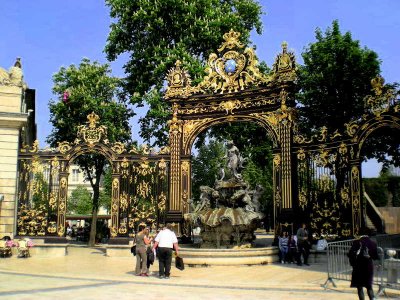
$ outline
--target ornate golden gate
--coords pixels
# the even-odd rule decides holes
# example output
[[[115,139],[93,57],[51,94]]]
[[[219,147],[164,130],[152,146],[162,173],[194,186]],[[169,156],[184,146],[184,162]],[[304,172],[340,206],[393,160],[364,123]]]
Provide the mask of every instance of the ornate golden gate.
[[[366,99],[366,111],[363,119],[346,125],[346,132],[327,133],[326,128],[322,128],[320,133],[308,139],[297,130],[295,101],[296,83],[296,66],[294,54],[287,51],[287,43],[282,43],[282,52],[277,56],[271,74],[265,75],[258,70],[256,57],[253,48],[245,48],[239,41],[239,34],[231,30],[223,36],[225,41],[218,50],[218,54],[212,53],[208,60],[205,79],[196,86],[192,86],[189,75],[181,66],[180,60],[169,72],[167,77],[168,85],[164,98],[171,103],[173,115],[170,125],[171,169],[170,198],[170,210],[167,216],[177,221],[182,220],[182,214],[189,211],[187,203],[191,196],[191,167],[190,156],[192,146],[197,135],[202,131],[216,124],[244,121],[257,123],[265,129],[274,146],[273,171],[274,224],[276,230],[282,227],[288,227],[291,231],[302,222],[310,224],[314,232],[346,236],[357,234],[363,223],[362,190],[361,181],[361,148],[366,138],[376,129],[383,126],[400,128],[397,95],[393,90],[382,94],[383,83],[380,78],[373,81],[375,94]]]
[[[39,150],[37,140],[32,147],[25,147],[20,151],[19,160],[19,173],[17,225],[17,234],[33,236],[65,236],[66,211],[68,203],[67,199],[69,167],[78,156],[87,153],[95,153],[103,155],[109,162],[112,172],[111,223],[111,237],[127,237],[132,235],[138,222],[149,224],[160,222],[165,223],[165,215],[168,197],[169,167],[169,151],[168,147],[156,152],[146,146],[126,148],[124,144],[117,142],[111,145],[107,139],[107,127],[98,124],[99,117],[93,113],[88,116],[88,125],[83,125],[79,127],[78,137],[73,143],[67,142],[60,143],[57,149]]]
[[[192,86],[190,78],[179,62],[167,74],[168,83],[165,98],[172,106],[172,118],[169,122],[170,130],[170,145],[156,153],[150,151],[145,147],[128,149],[121,143],[110,144],[107,140],[106,128],[93,122],[94,116],[89,117],[89,126],[82,126],[74,143],[63,142],[56,150],[39,151],[36,144],[30,148],[22,149],[20,155],[19,174],[18,235],[54,235],[63,236],[67,203],[68,167],[77,156],[89,152],[96,152],[106,156],[112,167],[111,237],[130,236],[136,220],[146,217],[148,222],[154,221],[183,223],[183,214],[189,212],[188,200],[191,196],[191,149],[197,135],[211,126],[228,122],[253,122],[264,128],[274,147],[273,170],[274,228],[286,227],[293,229],[302,222],[310,224],[314,232],[346,236],[357,234],[364,221],[361,178],[361,149],[365,141],[376,129],[386,126],[400,129],[400,108],[397,91],[389,90],[383,92],[383,80],[379,78],[373,80],[374,95],[367,97],[365,105],[365,114],[362,119],[346,124],[344,133],[338,130],[332,133],[322,128],[319,134],[307,138],[297,130],[295,101],[296,83],[296,66],[294,54],[287,51],[287,43],[282,43],[282,52],[277,56],[271,74],[265,75],[258,70],[258,63],[253,49],[244,47],[239,41],[239,33],[232,31],[224,35],[225,41],[218,50],[218,54],[211,54],[208,60],[205,79],[196,86]],[[151,199],[152,207],[141,207],[137,204],[141,198]],[[32,206],[33,200],[41,192],[45,201],[36,207]],[[43,191],[40,186],[47,181],[48,189]]]

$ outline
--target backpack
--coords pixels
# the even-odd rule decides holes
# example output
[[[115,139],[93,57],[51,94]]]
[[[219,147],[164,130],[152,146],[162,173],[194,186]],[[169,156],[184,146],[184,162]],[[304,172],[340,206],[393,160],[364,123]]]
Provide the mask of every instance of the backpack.
[[[370,258],[369,250],[367,246],[363,243],[361,241],[359,242],[360,246],[357,250],[352,247],[349,252],[348,255],[350,265],[354,267],[355,266],[357,261],[362,261],[369,260]]]
[[[366,259],[364,260],[370,259],[369,249],[368,248],[364,243],[360,242],[360,248],[358,252],[358,257],[362,259]]]

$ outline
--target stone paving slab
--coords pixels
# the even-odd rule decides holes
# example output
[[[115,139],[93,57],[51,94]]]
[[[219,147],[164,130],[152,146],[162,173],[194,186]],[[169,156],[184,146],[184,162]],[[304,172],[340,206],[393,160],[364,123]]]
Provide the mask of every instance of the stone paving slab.
[[[158,267],[157,262],[151,268],[151,277],[136,277],[133,271],[135,263],[135,257],[106,257],[99,249],[81,248],[72,250],[66,257],[32,257],[25,259],[19,259],[15,257],[0,259],[0,299],[129,299],[140,297],[147,299],[309,299],[315,300],[320,299],[357,299],[356,290],[349,288],[349,282],[336,282],[338,288],[325,290],[321,287],[325,282],[327,277],[325,266],[316,264],[309,267],[299,267],[295,265],[287,265],[275,264],[259,266],[216,266],[204,268],[186,268],[183,272],[173,268],[170,280],[158,279],[157,274]]]

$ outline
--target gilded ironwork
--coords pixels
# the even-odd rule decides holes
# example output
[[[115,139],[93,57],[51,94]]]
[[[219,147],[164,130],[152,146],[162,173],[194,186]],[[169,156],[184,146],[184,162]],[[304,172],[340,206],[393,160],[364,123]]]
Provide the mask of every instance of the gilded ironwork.
[[[209,118],[202,118],[204,119],[190,120],[186,120],[182,122],[183,126],[182,144],[186,146],[194,139],[194,134],[199,131],[200,128],[204,127],[204,125],[208,123],[213,119]]]
[[[234,109],[238,109],[241,105],[241,102],[238,100],[228,100],[230,101],[225,101],[220,103],[218,107],[224,110],[225,110],[227,115],[230,114],[234,114],[233,111]]]
[[[318,202],[314,203],[313,211],[312,215],[311,228],[317,232],[324,234],[337,234],[338,230],[340,230],[341,226],[340,217],[340,209],[339,205],[335,202],[329,205],[327,201],[324,201],[322,206],[319,205]]]
[[[161,179],[162,179],[166,178],[167,174],[167,164],[165,160],[163,159],[161,159],[158,164],[159,170],[159,175]]]
[[[183,161],[182,164],[182,169],[181,167],[182,175],[183,176],[189,176],[189,167],[190,165],[188,161]]]
[[[300,191],[299,196],[299,205],[303,210],[307,207],[308,203],[308,200],[307,193],[304,189]]]
[[[343,187],[340,191],[340,195],[342,202],[343,206],[346,207],[350,204],[350,195],[349,188],[345,186],[346,187]]]
[[[111,224],[112,222],[111,229],[111,236],[115,238],[118,234],[118,229],[119,201],[119,178],[114,177],[112,181],[112,190],[111,211]]]
[[[127,196],[126,192],[122,192],[120,196],[119,202],[119,206],[121,210],[122,211],[126,211],[128,207],[129,203],[128,202],[128,194]]]
[[[49,205],[50,209],[55,210],[57,207],[57,197],[55,193],[53,192],[51,192],[49,196]]]
[[[191,86],[191,81],[190,76],[185,68],[181,68],[181,61],[177,60],[174,67],[170,69],[167,75],[167,79],[168,85],[165,94],[165,98],[169,98],[177,96],[182,96],[186,97],[190,95],[197,90]]]
[[[273,159],[274,168],[277,170],[279,170],[281,167],[281,155],[279,154],[274,154]]]
[[[111,148],[116,154],[121,154],[126,151],[125,146],[124,144],[120,142],[116,142]]]
[[[277,97],[266,98],[260,95],[255,97],[254,99],[250,98],[246,98],[242,100],[228,100],[224,101],[217,105],[216,103],[199,103],[187,105],[186,107],[182,107],[178,109],[178,113],[181,114],[191,115],[196,114],[225,112],[227,114],[232,113],[233,109],[238,110],[246,109],[257,108],[264,106],[271,106],[277,103]],[[230,109],[232,106],[232,112]]]
[[[283,41],[282,46],[282,53],[279,54],[276,58],[275,62],[273,66],[274,74],[277,80],[285,82],[286,81],[292,81],[296,80],[296,67],[295,56],[293,52],[287,51],[287,43]]]
[[[32,209],[25,205],[21,205],[18,212],[17,230],[18,234],[22,236],[26,235],[33,236],[43,236],[46,234],[47,220],[47,214],[46,209],[44,205],[40,205],[37,209]]]
[[[63,141],[65,142],[59,142],[58,145],[58,149],[60,153],[65,154],[69,152],[72,148],[69,143],[70,142]]]
[[[64,236],[65,230],[65,218],[66,212],[67,192],[67,186],[68,188],[67,180],[67,176],[61,176],[60,179],[60,185],[58,201],[58,208],[57,229],[57,234],[60,236]]]
[[[362,225],[363,207],[361,199],[360,157],[361,149],[367,137],[377,129],[386,126],[400,128],[400,109],[399,92],[384,84],[382,77],[371,81],[374,94],[365,98],[365,112],[360,119],[350,121],[346,124],[338,124],[340,129],[329,131],[325,126],[308,135],[299,130],[294,93],[296,89],[296,64],[293,52],[288,51],[286,42],[282,44],[282,52],[278,54],[270,74],[260,74],[254,50],[241,44],[239,33],[232,31],[224,35],[224,41],[218,51],[209,56],[206,67],[206,77],[196,86],[192,86],[190,76],[179,60],[168,73],[165,97],[171,104],[171,119],[168,123],[169,129],[169,144],[158,151],[145,144],[138,146],[128,146],[118,142],[110,145],[107,135],[107,128],[99,125],[100,117],[93,112],[88,116],[88,124],[79,126],[76,140],[59,143],[57,149],[39,150],[37,141],[31,146],[24,146],[20,151],[17,230],[20,234],[33,235],[65,235],[65,212],[67,201],[67,173],[70,162],[81,154],[99,152],[109,160],[112,166],[111,225],[111,238],[133,236],[139,224],[148,224],[183,221],[182,213],[188,212],[191,193],[191,178],[190,157],[192,144],[199,133],[214,125],[239,121],[254,122],[262,126],[273,141],[273,173],[274,225],[296,226],[300,221],[307,221],[317,234],[327,233],[346,237],[358,233]],[[36,199],[41,199],[45,208],[38,209]],[[38,218],[39,210],[47,214]]]
[[[181,66],[180,60],[176,63],[175,67],[170,70],[167,76],[168,86],[165,94],[165,98],[172,98],[177,96],[186,97],[196,93],[204,93],[211,91],[214,93],[237,92],[243,90],[247,87],[252,86],[256,86],[260,84],[266,84],[271,81],[271,77],[262,74],[258,68],[258,62],[253,48],[247,48],[242,51],[243,45],[239,42],[240,33],[232,31],[223,35],[225,41],[218,50],[220,56],[214,53],[209,56],[206,71],[207,74],[201,83],[195,87],[190,86],[190,78],[186,71]]]
[[[90,146],[88,147],[93,147],[95,143],[98,143],[102,138],[104,139],[107,135],[107,127],[103,125],[97,126],[97,124],[99,121],[100,117],[96,114],[93,112],[87,116],[88,121],[89,125],[79,125],[78,128],[78,139],[82,139]]]

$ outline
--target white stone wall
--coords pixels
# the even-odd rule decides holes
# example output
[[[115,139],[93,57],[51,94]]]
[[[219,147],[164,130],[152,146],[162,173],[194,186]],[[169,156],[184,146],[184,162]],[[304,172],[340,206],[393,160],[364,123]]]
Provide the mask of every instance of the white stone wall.
[[[6,235],[13,237],[15,233],[16,229],[17,179],[17,172],[18,150],[20,130],[26,123],[28,115],[24,110],[23,103],[24,88],[21,77],[21,84],[7,82],[6,80],[0,81],[0,199],[3,199],[0,202],[0,238]],[[0,70],[3,77],[6,75],[4,70]]]

